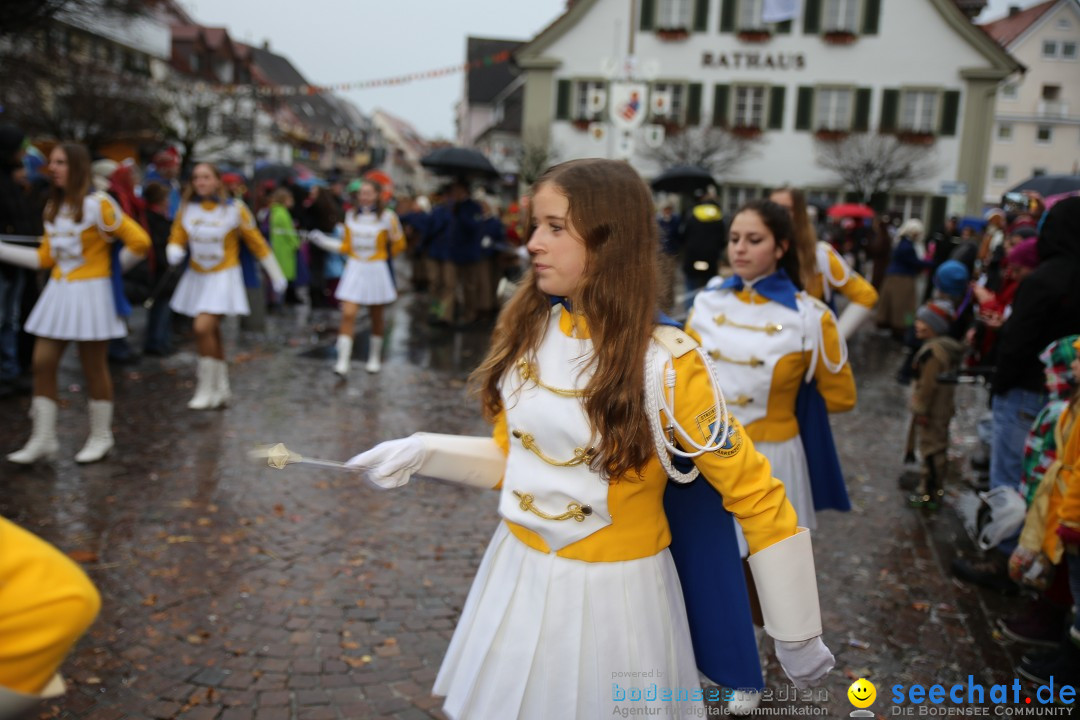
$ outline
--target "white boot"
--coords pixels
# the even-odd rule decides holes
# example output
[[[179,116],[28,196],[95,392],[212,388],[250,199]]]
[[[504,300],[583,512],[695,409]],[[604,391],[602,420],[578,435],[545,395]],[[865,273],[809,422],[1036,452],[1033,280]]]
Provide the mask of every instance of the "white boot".
[[[378,373],[381,368],[381,355],[383,343],[383,337],[371,335],[369,341],[369,358],[365,367],[367,373]]]
[[[190,409],[207,409],[216,406],[217,387],[216,378],[216,358],[200,356],[198,360],[196,389],[195,394],[186,407]]]
[[[334,372],[343,377],[347,375],[349,371],[353,345],[353,337],[345,335],[339,335],[337,339],[337,360],[333,368]]]
[[[113,402],[104,400],[89,400],[89,436],[84,446],[75,457],[75,461],[79,463],[91,463],[103,459],[114,446],[114,439],[111,429],[111,424],[113,412]]]
[[[232,398],[228,372],[228,362],[225,360],[216,360],[216,397],[216,401],[213,407],[221,407],[227,405]]]
[[[32,430],[30,438],[23,448],[6,456],[9,461],[19,464],[28,465],[33,463],[40,459],[54,459],[59,449],[59,444],[56,433],[57,406],[56,402],[46,396],[34,396],[32,402],[29,414],[32,420]]]
[[[749,715],[758,707],[761,697],[761,693],[750,690],[735,690],[732,695],[731,699],[727,701],[727,709],[730,714],[735,715]]]

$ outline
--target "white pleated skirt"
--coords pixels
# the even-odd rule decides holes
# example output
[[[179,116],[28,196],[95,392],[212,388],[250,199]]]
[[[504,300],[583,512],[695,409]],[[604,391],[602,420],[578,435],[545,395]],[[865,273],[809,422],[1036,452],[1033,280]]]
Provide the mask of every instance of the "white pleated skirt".
[[[25,325],[25,331],[34,336],[60,340],[83,341],[97,341],[125,337],[127,333],[126,325],[117,314],[111,279],[107,277],[73,281],[50,279],[30,314]]]
[[[485,553],[435,683],[433,694],[445,696],[444,712],[454,720],[533,720],[606,718],[636,708],[660,708],[652,713],[664,717],[682,715],[702,716],[703,706],[681,587],[668,549],[650,557],[630,561],[590,563],[562,558],[531,549],[511,534],[505,523],[500,523]]]
[[[237,265],[219,271],[205,273],[187,269],[180,278],[170,302],[170,307],[174,312],[193,317],[203,313],[218,315],[248,315],[250,311],[241,267]]]
[[[753,447],[769,460],[773,476],[782,481],[787,497],[797,514],[798,524],[811,530],[816,530],[816,517],[810,481],[808,464],[800,436],[796,436],[788,440],[777,442],[755,442]],[[736,533],[741,555],[746,558],[748,547],[740,526],[736,521]]]
[[[397,298],[396,288],[386,260],[369,261],[361,261],[349,257],[335,293],[336,300],[362,305],[382,305],[394,302]]]

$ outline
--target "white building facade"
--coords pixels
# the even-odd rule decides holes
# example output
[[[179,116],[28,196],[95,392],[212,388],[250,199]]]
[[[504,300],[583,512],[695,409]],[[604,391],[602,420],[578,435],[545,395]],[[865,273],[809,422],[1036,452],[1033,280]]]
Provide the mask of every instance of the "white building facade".
[[[802,0],[793,19],[778,23],[764,22],[765,0],[576,0],[564,14],[517,53],[514,59],[527,72],[523,132],[525,143],[546,141],[559,161],[576,157],[626,157],[647,178],[663,170],[650,156],[646,144],[657,141],[656,125],[665,125],[665,133],[712,126],[759,137],[755,150],[721,179],[726,209],[780,185],[801,186],[826,201],[844,200],[853,189],[816,163],[817,139],[881,132],[917,144],[932,145],[935,173],[915,185],[895,188],[888,206],[927,220],[944,215],[949,199],[942,193],[960,191],[951,204],[972,211],[981,209],[997,85],[1021,67],[996,43],[970,22],[951,0]],[[617,77],[628,55],[633,58],[634,78],[646,84],[646,125],[626,135],[611,120],[610,105],[619,103]]]
[[[1013,10],[1011,15],[984,26],[988,33],[1002,41],[1011,54],[1026,66],[1027,72],[1009,77],[999,90],[985,196],[986,202],[997,203],[1005,191],[1034,175],[1057,174],[1080,174],[1080,2],[1076,0],[1052,0],[1022,11]]]

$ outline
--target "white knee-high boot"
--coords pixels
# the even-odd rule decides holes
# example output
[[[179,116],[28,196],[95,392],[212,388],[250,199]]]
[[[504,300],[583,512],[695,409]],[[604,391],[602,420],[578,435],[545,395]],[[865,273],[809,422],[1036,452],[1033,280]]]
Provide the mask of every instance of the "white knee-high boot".
[[[28,465],[42,459],[51,459],[55,457],[59,449],[59,445],[56,433],[57,407],[56,401],[44,396],[33,396],[29,415],[32,421],[32,430],[30,438],[23,448],[6,456],[8,460],[14,463]]]
[[[337,338],[337,360],[333,368],[335,373],[342,376],[346,376],[349,371],[353,345],[353,337],[346,335],[339,335]]]
[[[75,461],[79,463],[91,463],[103,459],[114,446],[114,439],[111,429],[111,424],[114,406],[112,401],[100,400],[89,400],[89,436],[84,446],[75,457]]]
[[[186,407],[190,409],[206,409],[214,407],[217,393],[216,382],[216,359],[208,356],[200,356],[198,360],[196,389],[195,394]]]
[[[227,360],[216,360],[216,395],[213,407],[219,407],[227,405],[232,397],[228,373],[229,371]]]
[[[383,344],[383,337],[372,335],[369,340],[369,358],[365,367],[366,371],[370,373],[378,373],[381,368],[381,356]]]

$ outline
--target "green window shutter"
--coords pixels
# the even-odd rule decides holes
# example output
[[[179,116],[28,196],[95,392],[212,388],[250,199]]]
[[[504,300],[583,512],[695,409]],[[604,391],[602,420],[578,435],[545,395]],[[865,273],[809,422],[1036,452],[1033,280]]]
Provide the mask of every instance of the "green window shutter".
[[[785,92],[786,88],[783,86],[772,86],[770,90],[768,113],[768,122],[767,127],[771,130],[783,130]]]
[[[803,11],[803,30],[804,34],[817,34],[820,30],[821,3],[820,0],[806,0]]]
[[[736,17],[736,0],[721,0],[720,29],[720,33],[731,33],[735,31]]]
[[[943,96],[943,104],[941,118],[941,123],[939,132],[941,136],[955,136],[957,131],[960,97],[960,91],[946,91]]]
[[[883,91],[881,116],[878,129],[882,132],[895,132],[898,127],[898,118],[900,94],[899,90],[893,89],[886,89]]]
[[[702,84],[698,83],[690,83],[688,87],[686,118],[686,125],[699,125],[701,121],[701,116]]]
[[[714,97],[712,125],[718,127],[727,127],[729,124],[728,116],[729,110],[730,86],[717,84],[714,88]]]
[[[795,125],[795,130],[801,130],[808,131],[812,129],[812,119],[814,92],[814,88],[810,86],[799,86],[797,92],[797,103]]]
[[[928,234],[944,227],[948,205],[948,196],[932,196],[930,204],[930,211],[929,216],[925,224],[926,230]]]
[[[571,80],[559,80],[557,87],[556,120],[570,120],[570,105],[572,85]]]
[[[787,20],[776,24],[775,27],[775,32],[778,34],[789,34],[792,32],[792,28],[793,24],[791,20]]]
[[[869,132],[872,95],[872,88],[857,88],[855,91],[854,115],[851,129],[856,132]]]
[[[865,0],[862,28],[863,35],[874,35],[878,34],[880,18],[881,3],[880,0]]]
[[[654,0],[641,0],[640,30],[645,31],[650,31],[654,29],[655,21],[655,4]]]
[[[707,32],[708,13],[710,0],[695,0],[693,19],[693,32]]]

